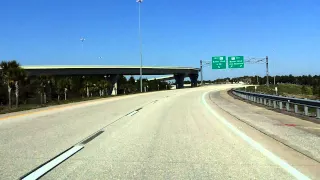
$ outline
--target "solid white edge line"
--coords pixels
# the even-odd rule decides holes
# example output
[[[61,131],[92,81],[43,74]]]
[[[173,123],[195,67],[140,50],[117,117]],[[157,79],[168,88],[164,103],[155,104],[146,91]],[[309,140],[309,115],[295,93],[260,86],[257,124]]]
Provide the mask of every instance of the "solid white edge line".
[[[85,146],[77,145],[75,146],[59,156],[49,162],[41,167],[24,178],[22,179],[25,180],[33,180],[37,179],[43,175],[68,158],[83,148]]]
[[[274,154],[266,149],[260,144],[235,127],[229,122],[212,109],[207,103],[205,99],[205,96],[210,92],[207,92],[202,95],[202,101],[206,108],[221,122],[231,130],[237,135],[240,137],[250,145],[260,152],[274,163],[278,165],[285,170],[290,174],[296,178],[298,179],[309,180],[310,178],[303,174],[299,171],[290,165],[279,157]]]
[[[139,111],[134,111],[130,113],[126,116],[132,116],[138,112]]]

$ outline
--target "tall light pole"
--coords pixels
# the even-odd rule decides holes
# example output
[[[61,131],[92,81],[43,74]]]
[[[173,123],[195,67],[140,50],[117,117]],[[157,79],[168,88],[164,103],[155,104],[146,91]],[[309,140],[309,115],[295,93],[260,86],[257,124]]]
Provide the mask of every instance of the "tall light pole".
[[[200,60],[200,64],[201,78],[201,86],[203,86],[203,69],[202,60]]]
[[[85,39],[86,38],[81,37],[80,40],[82,43],[82,51],[84,46],[84,44],[83,46]]]
[[[141,2],[142,4],[143,0],[137,0],[136,2],[140,3],[139,4],[139,31],[140,47],[140,88],[141,92],[143,92],[142,81],[142,44],[141,29],[141,17],[140,19],[141,15]]]

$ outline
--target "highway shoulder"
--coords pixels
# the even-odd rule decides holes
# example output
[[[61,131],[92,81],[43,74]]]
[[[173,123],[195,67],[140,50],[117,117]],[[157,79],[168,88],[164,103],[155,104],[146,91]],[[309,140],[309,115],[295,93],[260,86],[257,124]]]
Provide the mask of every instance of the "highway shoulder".
[[[228,96],[227,91],[222,91],[218,92],[211,92],[207,100],[211,107],[215,110],[232,124],[264,147],[284,160],[305,174],[309,175],[310,178],[315,179],[320,178],[320,172],[318,171],[320,168],[319,157],[319,150],[317,147],[320,142],[319,140],[319,136],[316,135],[291,126],[279,126],[280,123],[276,117],[283,116],[288,116],[271,111],[267,113],[258,113],[254,111],[257,107],[238,100],[231,101]],[[267,114],[271,116],[270,117],[266,115]],[[293,117],[289,116],[289,119]]]

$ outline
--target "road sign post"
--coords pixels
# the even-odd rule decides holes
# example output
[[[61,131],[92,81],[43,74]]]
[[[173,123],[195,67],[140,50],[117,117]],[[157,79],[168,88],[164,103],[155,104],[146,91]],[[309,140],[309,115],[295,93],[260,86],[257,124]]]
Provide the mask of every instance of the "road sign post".
[[[226,56],[215,56],[213,57],[212,58],[212,69],[226,69]]]
[[[232,56],[228,57],[228,68],[244,68],[244,57],[242,56]]]

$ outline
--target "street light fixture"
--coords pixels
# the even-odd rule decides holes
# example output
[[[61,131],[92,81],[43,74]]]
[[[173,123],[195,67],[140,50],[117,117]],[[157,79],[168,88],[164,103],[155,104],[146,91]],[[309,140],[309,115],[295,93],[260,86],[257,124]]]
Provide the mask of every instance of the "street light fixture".
[[[139,31],[140,47],[140,88],[141,92],[143,92],[142,77],[142,44],[141,29],[141,17],[140,19],[141,15],[141,3],[144,1],[142,0],[136,0],[137,3],[139,3]]]
[[[82,43],[82,51],[83,49],[84,44],[83,46],[83,44],[85,40],[85,38],[81,37],[80,40]]]

